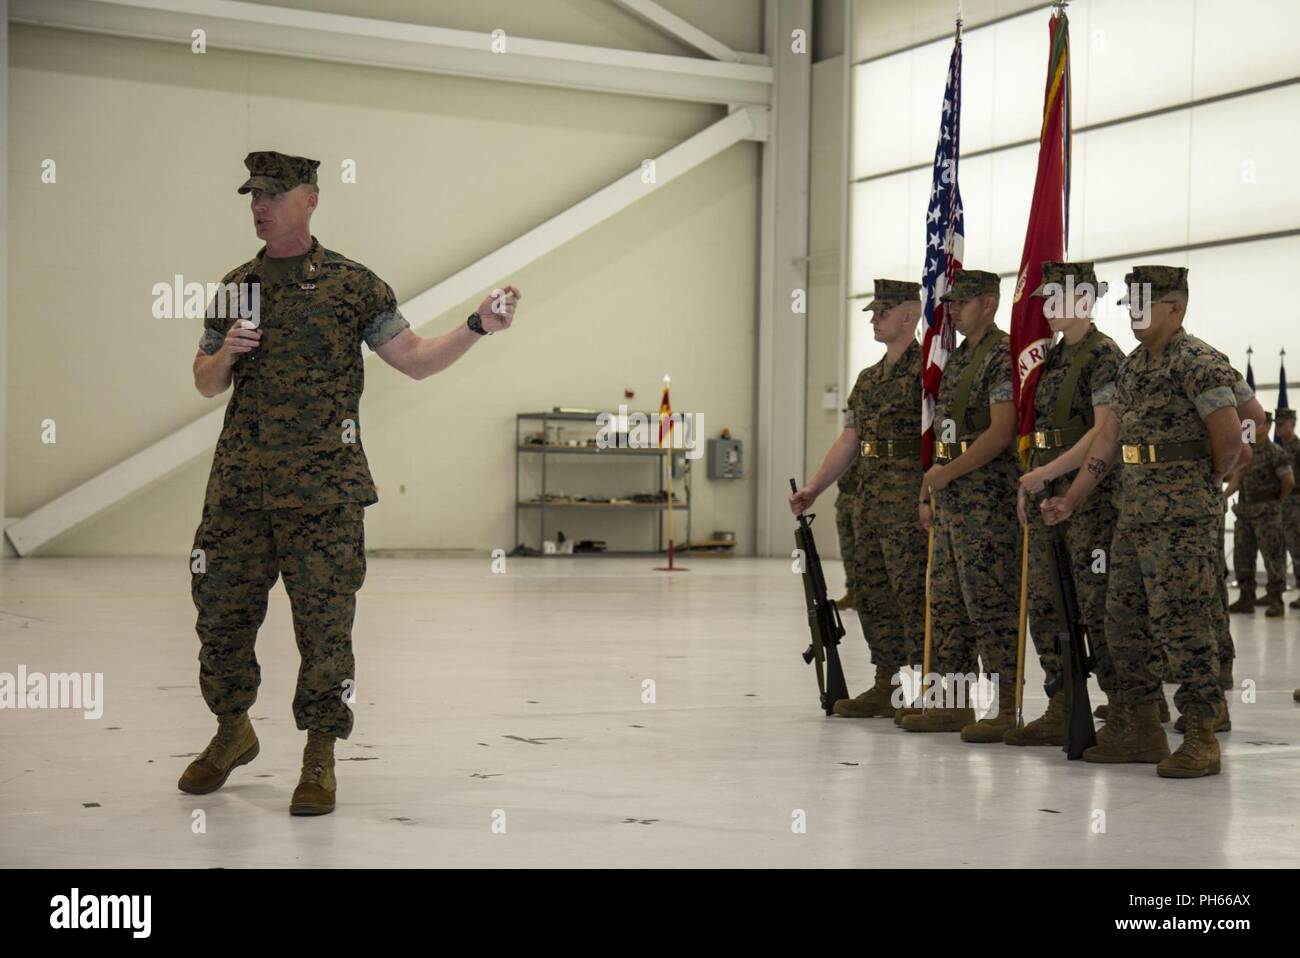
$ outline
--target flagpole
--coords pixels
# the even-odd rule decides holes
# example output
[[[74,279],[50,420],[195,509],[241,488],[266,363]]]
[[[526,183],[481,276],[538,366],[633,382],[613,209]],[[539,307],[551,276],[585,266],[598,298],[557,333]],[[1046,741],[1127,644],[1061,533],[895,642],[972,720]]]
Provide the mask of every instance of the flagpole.
[[[1023,727],[1023,694],[1025,675],[1025,661],[1027,626],[1028,569],[1029,526],[1027,522],[1022,530],[1021,578],[1019,596],[1018,630],[1015,696],[1016,728]]]
[[[674,562],[673,519],[674,505],[672,481],[673,477],[673,424],[669,392],[670,378],[667,373],[664,377],[664,392],[660,410],[658,435],[660,448],[664,450],[667,467],[667,501],[665,505],[667,511],[668,563],[667,567],[655,567],[655,571],[680,572],[690,569],[675,567]],[[664,435],[665,419],[667,419],[668,443],[664,445]]]
[[[926,688],[930,676],[933,638],[932,640],[933,625],[931,607],[931,577],[934,547],[934,528],[937,518],[933,493],[930,497],[931,524],[928,533],[928,543],[925,590],[924,641],[921,678],[918,684],[918,704],[923,713],[926,706]]]
[[[666,455],[668,476],[667,481],[667,519],[668,541],[668,571],[674,571],[673,520],[673,489],[672,485],[673,473],[672,446],[672,435],[670,431]]]

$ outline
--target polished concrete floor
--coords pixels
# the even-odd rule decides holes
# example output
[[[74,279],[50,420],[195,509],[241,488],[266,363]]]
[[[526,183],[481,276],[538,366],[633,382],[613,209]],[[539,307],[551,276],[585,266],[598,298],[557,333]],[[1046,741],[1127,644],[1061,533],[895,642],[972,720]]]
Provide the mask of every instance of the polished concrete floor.
[[[787,560],[697,559],[671,577],[641,559],[511,559],[504,574],[493,574],[488,560],[372,558],[353,636],[359,664],[355,731],[338,746],[339,808],[321,819],[287,815],[304,739],[289,712],[297,663],[287,597],[277,583],[258,649],[264,680],[253,713],[262,753],[215,794],[195,798],[175,789],[177,776],[215,727],[197,690],[197,644],[185,565],[173,559],[17,559],[0,561],[0,673],[103,672],[103,716],[51,709],[0,710],[0,866],[1036,866],[1294,866],[1300,859],[1300,703],[1300,612],[1283,621],[1234,616],[1239,652],[1236,676],[1256,689],[1251,705],[1235,700],[1220,776],[1191,781],[1159,780],[1152,766],[1101,767],[1066,761],[1058,749],[962,744],[955,735],[906,734],[885,720],[826,719],[816,706],[814,677],[798,656],[806,642],[801,587]],[[844,659],[856,692],[869,674],[860,629],[852,614]],[[1030,715],[1042,710],[1041,674],[1034,664],[1028,679]],[[839,563],[827,563],[833,586],[842,581]]]

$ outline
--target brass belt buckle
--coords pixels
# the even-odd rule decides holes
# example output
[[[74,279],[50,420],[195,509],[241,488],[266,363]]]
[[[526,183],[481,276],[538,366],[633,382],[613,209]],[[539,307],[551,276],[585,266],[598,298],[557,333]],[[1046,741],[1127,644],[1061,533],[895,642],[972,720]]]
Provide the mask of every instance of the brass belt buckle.
[[[1141,464],[1141,447],[1134,445],[1124,445],[1122,450],[1123,456],[1123,462],[1126,464]]]
[[[1036,448],[1041,449],[1046,449],[1048,448],[1046,444],[1047,440],[1045,431],[1036,431],[1033,435],[1033,441]]]
[[[870,440],[865,440],[861,442],[861,457],[874,457],[877,453],[875,449],[875,443]]]

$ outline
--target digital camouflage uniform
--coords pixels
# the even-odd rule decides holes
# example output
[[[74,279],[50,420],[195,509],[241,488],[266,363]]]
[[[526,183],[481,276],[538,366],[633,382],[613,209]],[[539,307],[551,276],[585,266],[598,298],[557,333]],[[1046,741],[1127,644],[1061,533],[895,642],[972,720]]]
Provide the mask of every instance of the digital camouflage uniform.
[[[860,442],[859,491],[855,499],[854,584],[857,610],[870,648],[872,662],[893,671],[919,661],[924,632],[924,585],[928,537],[917,521],[915,502],[922,477],[920,458],[921,388],[921,347],[913,341],[892,365],[885,358],[860,373],[849,400],[851,423]]]
[[[391,288],[363,266],[321,247],[314,236],[307,254],[280,262],[266,257],[264,247],[254,259],[225,275],[224,284],[260,279],[260,344],[239,358],[232,370],[233,387],[215,454],[194,545],[201,558],[191,563],[192,597],[197,610],[201,691],[211,711],[221,717],[245,712],[253,704],[261,677],[253,646],[267,608],[267,593],[281,574],[290,599],[301,662],[292,710],[298,728],[348,738],[353,721],[343,684],[355,678],[351,639],[356,593],[365,578],[363,509],[378,500],[360,437],[358,406],[364,382],[361,341],[376,349],[409,325],[400,313]],[[316,162],[256,152],[245,161],[253,175],[240,192],[255,188],[279,193],[287,182],[315,182],[285,163]],[[219,317],[213,302],[199,348],[208,355],[217,352],[235,319]]]
[[[1219,683],[1218,639],[1223,608],[1216,579],[1221,562],[1217,536],[1224,503],[1215,479],[1205,418],[1221,408],[1236,406],[1234,371],[1213,348],[1180,328],[1156,358],[1139,345],[1122,363],[1111,408],[1119,423],[1119,441],[1124,448],[1117,527],[1111,550],[1106,615],[1106,635],[1120,686],[1119,701],[1134,705],[1159,701],[1167,663],[1170,680],[1182,683],[1174,699],[1181,712],[1193,709],[1208,717],[1223,698]],[[1156,446],[1156,462],[1149,461],[1150,445]]]
[[[1226,553],[1226,523],[1227,501],[1222,499],[1218,524],[1217,573],[1217,586],[1222,609],[1217,639],[1220,668],[1220,685],[1225,691],[1234,687],[1233,664],[1235,658],[1235,644],[1232,637],[1229,609],[1230,601],[1228,582],[1228,569]],[[1255,393],[1236,368],[1232,367],[1234,378],[1234,394],[1238,408],[1254,398]],[[1230,365],[1228,356],[1213,347],[1208,347],[1225,362]]]
[[[837,481],[838,494],[835,503],[836,526],[841,558],[845,572],[847,592],[853,595],[854,585],[854,527],[853,522],[855,503],[860,475],[859,464],[856,459],[853,464]]]
[[[1253,448],[1252,460],[1242,473],[1239,499],[1233,510],[1236,517],[1234,532],[1233,561],[1236,578],[1243,595],[1254,596],[1256,581],[1256,555],[1262,551],[1267,577],[1267,596],[1280,604],[1285,588],[1286,551],[1282,522],[1281,479],[1292,474],[1291,457],[1263,432]]]
[[[975,673],[977,652],[986,673],[998,675],[1000,684],[1014,681],[1018,635],[1021,532],[1016,515],[1019,466],[1012,442],[983,467],[956,479],[935,495],[934,537],[931,582],[932,673],[964,675]],[[942,376],[934,414],[937,464],[955,459],[963,443],[973,442],[987,428],[991,405],[1013,401],[1012,368],[1008,335],[994,326],[984,336],[992,337],[989,349],[975,372],[963,423],[955,421],[958,384],[978,347],[965,340],[949,354]],[[996,289],[997,276],[979,271],[961,270],[944,300],[967,299]],[[958,443],[953,450],[939,444]]]
[[[1123,353],[1112,339],[1089,325],[1090,335],[1073,346],[1058,339],[1045,358],[1034,394],[1035,442],[1030,466],[1037,469],[1072,447],[1092,425],[1092,407],[1110,406]],[[1064,533],[1073,568],[1075,588],[1093,656],[1093,671],[1101,688],[1109,694],[1116,691],[1114,668],[1105,639],[1105,612],[1110,548],[1118,513],[1116,499],[1119,483],[1118,471],[1112,470],[1066,522]],[[1061,674],[1057,640],[1066,630],[1057,613],[1049,571],[1052,562],[1050,540],[1038,504],[1043,498],[1063,496],[1078,473],[1073,471],[1047,483],[1041,496],[1029,496],[1025,509],[1029,523],[1029,613],[1031,633],[1049,687]],[[1058,400],[1069,370],[1079,351],[1086,351],[1066,419],[1057,421]]]
[[[1297,585],[1300,585],[1300,435],[1278,444],[1288,457],[1298,481],[1297,486],[1282,502],[1282,519],[1285,547],[1290,556],[1293,573],[1296,577]],[[1277,414],[1278,419],[1295,418],[1294,410],[1280,409]]]

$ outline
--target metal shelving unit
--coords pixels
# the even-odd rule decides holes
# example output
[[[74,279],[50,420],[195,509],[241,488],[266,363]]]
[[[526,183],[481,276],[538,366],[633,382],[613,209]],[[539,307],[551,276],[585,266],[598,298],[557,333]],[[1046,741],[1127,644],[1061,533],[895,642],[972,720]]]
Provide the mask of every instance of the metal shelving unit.
[[[655,464],[655,489],[660,494],[665,493],[663,461],[670,451],[657,448],[600,448],[587,446],[551,445],[524,442],[521,432],[524,422],[540,422],[543,439],[549,438],[548,427],[559,422],[598,426],[597,414],[552,412],[517,413],[516,424],[515,542],[520,543],[521,516],[527,511],[538,511],[541,525],[538,550],[546,539],[547,513],[560,510],[583,511],[620,510],[649,513],[655,516],[656,549],[574,553],[570,555],[625,556],[666,554],[666,545],[661,515],[669,509],[687,514],[685,544],[691,542],[691,464],[683,449],[671,449],[672,458],[681,462],[682,480],[680,484],[682,500],[671,504],[666,502],[646,503],[568,502],[526,501],[520,500],[520,475],[527,456],[539,456],[541,463],[541,497],[547,495],[548,461],[552,456],[624,457],[629,456],[645,459]],[[657,413],[643,413],[653,422],[657,422]],[[689,552],[685,545],[673,551],[683,553]]]

